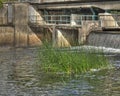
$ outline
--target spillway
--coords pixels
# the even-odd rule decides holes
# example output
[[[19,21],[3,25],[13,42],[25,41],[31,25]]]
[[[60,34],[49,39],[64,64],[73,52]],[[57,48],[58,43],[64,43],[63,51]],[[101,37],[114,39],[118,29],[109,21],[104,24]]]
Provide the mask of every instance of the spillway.
[[[87,39],[87,45],[98,46],[98,47],[101,46],[109,48],[115,48],[120,49],[120,32],[118,31],[119,32],[113,31],[112,32],[110,31],[106,32],[104,32],[98,33],[96,32],[90,33]]]

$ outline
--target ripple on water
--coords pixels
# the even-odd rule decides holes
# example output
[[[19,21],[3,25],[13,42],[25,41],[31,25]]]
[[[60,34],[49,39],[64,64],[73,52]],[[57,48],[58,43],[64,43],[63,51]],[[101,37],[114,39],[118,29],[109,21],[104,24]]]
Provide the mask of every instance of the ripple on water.
[[[40,75],[34,74],[35,70],[35,66],[36,56],[37,52],[36,49],[28,49],[12,50],[8,50],[3,51],[5,50],[0,51],[0,96],[120,96],[120,73],[119,69],[113,70],[115,69],[106,70],[102,70],[94,72],[84,74],[76,77],[72,77],[68,79],[63,78],[59,78],[56,76],[59,79],[54,80],[52,80],[56,78],[47,77]],[[118,58],[117,61],[114,62],[115,66],[119,66],[120,64]],[[47,81],[49,81],[48,84],[42,85],[39,84],[43,83]]]

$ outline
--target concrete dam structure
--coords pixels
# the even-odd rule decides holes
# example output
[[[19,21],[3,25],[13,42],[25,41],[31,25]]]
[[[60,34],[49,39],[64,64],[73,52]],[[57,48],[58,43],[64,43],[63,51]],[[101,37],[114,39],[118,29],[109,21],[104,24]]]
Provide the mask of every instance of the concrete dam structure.
[[[119,0],[111,1],[113,0],[103,0],[105,1],[99,0],[18,0],[18,2],[10,2],[4,3],[3,8],[0,9],[1,13],[0,14],[0,36],[1,40],[0,41],[0,45],[8,45],[17,47],[36,46],[42,45],[45,41],[49,42],[53,44],[53,46],[62,47],[78,46],[82,44],[86,44],[98,46],[112,47],[116,48],[120,48],[120,44],[119,43],[120,41],[119,36],[120,38],[119,32],[120,34],[120,14],[119,16],[120,9],[120,5]],[[113,42],[111,43],[108,42]]]

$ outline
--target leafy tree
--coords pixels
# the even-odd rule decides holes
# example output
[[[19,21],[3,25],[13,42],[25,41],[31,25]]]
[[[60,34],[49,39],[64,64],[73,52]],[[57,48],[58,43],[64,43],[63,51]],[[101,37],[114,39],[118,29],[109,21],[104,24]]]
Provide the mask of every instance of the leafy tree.
[[[3,1],[4,0],[0,0],[0,9],[2,7]]]
[[[0,9],[3,5],[3,2],[12,1],[18,1],[16,0],[0,0]]]

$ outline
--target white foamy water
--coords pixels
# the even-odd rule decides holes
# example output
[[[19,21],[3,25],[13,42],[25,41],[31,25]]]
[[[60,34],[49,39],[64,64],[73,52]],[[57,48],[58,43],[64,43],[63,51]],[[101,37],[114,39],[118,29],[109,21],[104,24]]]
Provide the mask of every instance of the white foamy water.
[[[115,53],[119,54],[120,53],[120,49],[110,48],[104,47],[98,46],[100,47],[92,46],[85,45],[83,46],[78,46],[69,48],[72,50],[82,50],[82,49],[86,51],[97,52],[110,53]]]

